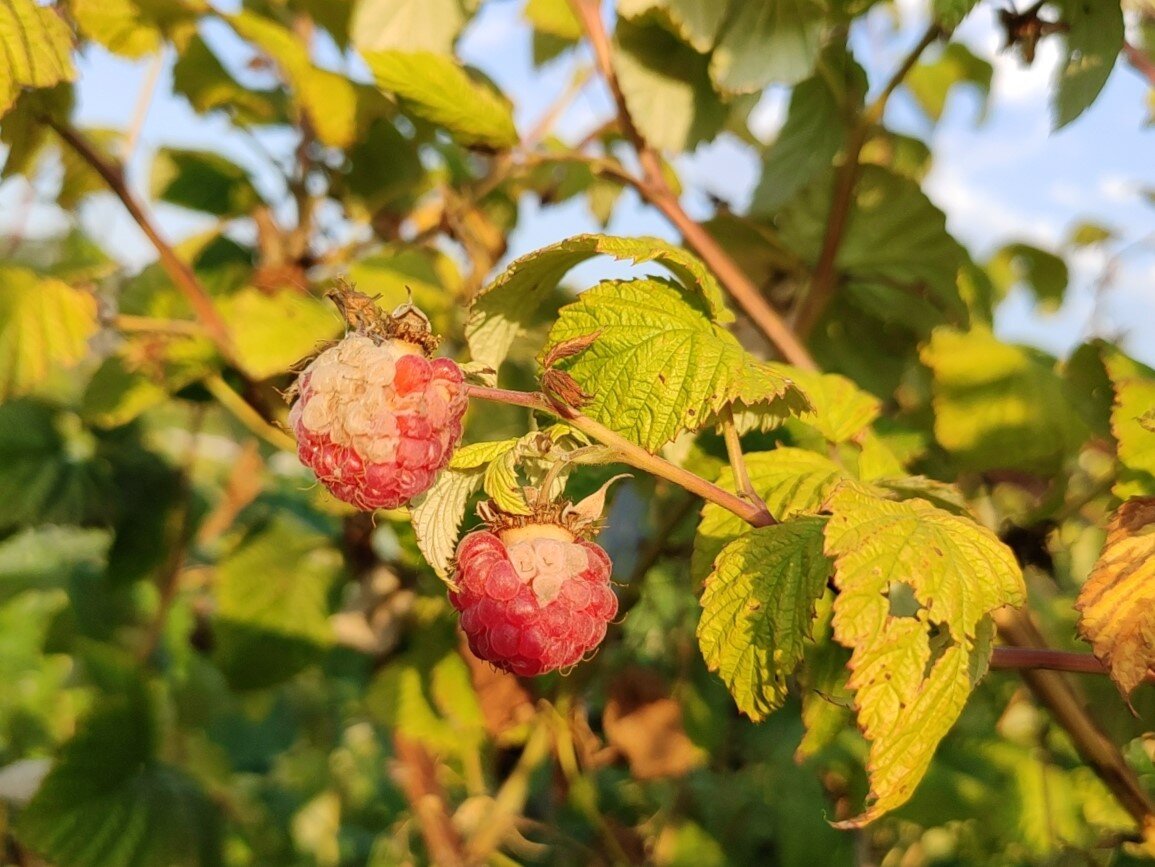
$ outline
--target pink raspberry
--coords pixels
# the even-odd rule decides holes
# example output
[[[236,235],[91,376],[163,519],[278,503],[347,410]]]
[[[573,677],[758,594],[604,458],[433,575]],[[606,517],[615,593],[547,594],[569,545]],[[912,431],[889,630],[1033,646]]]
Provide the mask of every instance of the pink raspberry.
[[[617,613],[618,601],[610,587],[611,561],[603,549],[590,541],[579,540],[568,530],[556,524],[530,524],[498,532],[479,531],[468,534],[457,547],[453,590],[449,600],[461,614],[461,624],[474,654],[499,668],[525,677],[573,666],[603,641],[608,623]]]
[[[407,340],[353,333],[319,355],[297,378],[297,399],[289,411],[288,422],[297,437],[299,458],[336,497],[365,510],[398,507],[429,488],[440,470],[446,466],[462,434],[462,418],[468,403],[459,366],[447,358],[426,359],[421,347]]]

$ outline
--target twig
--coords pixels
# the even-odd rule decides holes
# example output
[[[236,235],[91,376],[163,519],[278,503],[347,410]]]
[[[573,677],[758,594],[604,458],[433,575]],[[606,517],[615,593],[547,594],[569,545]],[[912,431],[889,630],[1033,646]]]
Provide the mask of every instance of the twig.
[[[420,743],[395,730],[393,734],[394,748],[398,763],[396,776],[417,820],[432,863],[446,867],[465,867],[469,862],[461,839],[453,825],[446,804],[445,796],[437,779],[437,767],[434,759]]]
[[[735,261],[703,227],[686,213],[677,195],[666,181],[659,154],[643,137],[631,117],[612,63],[610,41],[601,17],[599,0],[569,0],[593,47],[598,70],[610,89],[622,128],[636,151],[644,180],[636,186],[643,198],[663,214],[681,233],[687,245],[697,253],[716,276],[731,296],[788,362],[806,370],[818,370],[815,361],[796,335]]]
[[[1080,756],[1104,782],[1118,801],[1136,821],[1144,838],[1150,845],[1155,844],[1155,806],[1115,744],[1097,725],[1068,681],[1060,673],[1039,668],[1023,668],[1019,673],[1033,693],[1069,736]],[[995,619],[1004,642],[1015,648],[1039,651],[1044,649],[1045,642],[1027,616],[1021,612],[1005,610],[997,613]]]
[[[214,306],[209,294],[190,266],[181,259],[161,235],[144,209],[129,190],[121,167],[100,155],[81,133],[66,123],[50,117],[42,117],[42,122],[51,127],[59,137],[99,174],[126,209],[157,251],[161,265],[187,300],[209,336],[227,361],[235,363],[235,348],[225,323]]]
[[[1038,669],[1099,675],[1106,675],[1108,671],[1101,661],[1092,654],[1035,647],[1000,646],[994,648],[990,662],[991,668],[997,670]],[[1155,684],[1155,671],[1146,676],[1145,682]]]
[[[765,510],[725,490],[695,474],[651,453],[591,418],[569,408],[561,407],[549,401],[543,394],[468,385],[467,392],[471,397],[525,407],[553,415],[616,451],[622,462],[674,483],[697,495],[722,506],[755,527],[766,526],[775,522],[774,518]]]
[[[922,54],[943,33],[938,24],[932,24],[908,54],[877,97],[859,116],[848,138],[844,159],[835,176],[831,206],[822,245],[808,291],[800,305],[794,326],[797,333],[804,338],[809,335],[834,295],[837,275],[836,260],[852,207],[860,166],[861,151],[874,125],[881,121],[889,98],[905,78]]]
[[[134,111],[130,126],[127,132],[121,155],[122,162],[126,164],[131,160],[137,145],[152,102],[159,76],[164,64],[164,50],[156,52],[149,65]]]
[[[1127,60],[1134,69],[1146,78],[1150,86],[1155,88],[1155,63],[1143,50],[1128,42],[1124,41],[1123,50]]]

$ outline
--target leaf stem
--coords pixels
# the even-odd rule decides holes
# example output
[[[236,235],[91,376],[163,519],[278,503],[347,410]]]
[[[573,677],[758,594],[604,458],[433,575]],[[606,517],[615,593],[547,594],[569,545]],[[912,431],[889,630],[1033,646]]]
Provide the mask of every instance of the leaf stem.
[[[836,173],[831,205],[821,249],[811,280],[809,290],[800,304],[794,325],[795,330],[803,339],[810,334],[833,297],[837,281],[836,259],[846,228],[852,206],[859,173],[861,152],[874,126],[881,121],[889,98],[906,77],[924,51],[941,36],[942,31],[938,23],[931,23],[919,41],[904,58],[881,92],[859,116],[848,138],[844,159]]]
[[[622,462],[664,479],[725,508],[755,527],[765,526],[775,523],[773,516],[763,507],[759,507],[689,471],[653,454],[591,418],[571,408],[560,406],[550,401],[542,394],[472,385],[466,385],[467,392],[471,397],[525,407],[553,415],[614,450]]]
[[[601,17],[600,0],[569,0],[592,45],[598,70],[611,92],[622,129],[633,146],[643,173],[643,180],[632,183],[642,197],[665,216],[682,235],[687,245],[696,252],[713,272],[731,296],[787,361],[804,370],[817,370],[816,362],[794,332],[735,261],[704,227],[688,215],[676,194],[665,179],[660,155],[645,139],[634,122],[613,67],[610,40]]]
[[[204,383],[205,387],[214,398],[248,430],[269,444],[279,449],[295,453],[297,447],[294,439],[264,419],[243,397],[238,394],[216,373],[205,378]]]
[[[739,495],[755,505],[766,509],[766,504],[753,486],[745,461],[738,432],[734,423],[732,411],[728,406],[721,415],[721,425],[730,465],[735,478],[735,482]]]

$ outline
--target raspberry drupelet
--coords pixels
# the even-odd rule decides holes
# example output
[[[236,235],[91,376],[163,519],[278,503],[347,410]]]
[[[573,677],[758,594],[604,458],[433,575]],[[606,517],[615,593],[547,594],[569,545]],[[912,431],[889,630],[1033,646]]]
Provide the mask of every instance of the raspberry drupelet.
[[[361,509],[395,508],[427,490],[448,462],[461,437],[467,400],[460,368],[451,359],[427,357],[436,343],[423,316],[408,304],[390,316],[378,310],[368,297],[342,285],[331,294],[355,330],[320,355],[301,372],[295,387],[296,398],[287,420],[297,440],[299,458],[334,496]]]

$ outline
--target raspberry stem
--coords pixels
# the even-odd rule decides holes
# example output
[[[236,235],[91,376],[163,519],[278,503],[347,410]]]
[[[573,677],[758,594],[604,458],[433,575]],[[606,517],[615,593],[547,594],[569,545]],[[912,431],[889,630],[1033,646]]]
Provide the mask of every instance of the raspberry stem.
[[[725,508],[755,527],[767,526],[778,522],[764,506],[750,502],[677,465],[649,452],[591,418],[571,408],[558,405],[550,401],[541,392],[527,392],[473,385],[466,385],[466,392],[470,397],[524,407],[550,414],[562,419],[572,426],[614,450],[621,462],[664,479]]]

